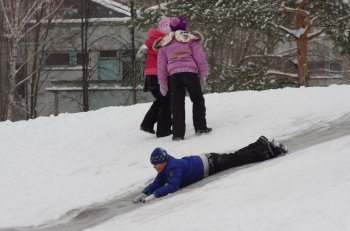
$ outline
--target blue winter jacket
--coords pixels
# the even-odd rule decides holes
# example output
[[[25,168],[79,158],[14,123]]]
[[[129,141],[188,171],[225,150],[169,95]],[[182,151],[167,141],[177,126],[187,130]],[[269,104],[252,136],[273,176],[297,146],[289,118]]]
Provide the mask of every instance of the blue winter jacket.
[[[181,187],[186,186],[200,180],[204,178],[205,173],[204,172],[203,162],[201,156],[188,156],[181,159],[177,159],[169,155],[167,163],[163,171],[157,174],[157,175],[153,182],[146,187],[143,192],[147,194],[154,194],[156,198],[165,196],[170,193],[177,191]]]

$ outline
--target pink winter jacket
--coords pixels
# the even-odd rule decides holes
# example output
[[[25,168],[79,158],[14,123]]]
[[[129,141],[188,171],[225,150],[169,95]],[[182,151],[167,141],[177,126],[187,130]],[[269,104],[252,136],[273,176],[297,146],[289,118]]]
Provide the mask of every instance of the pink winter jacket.
[[[199,32],[195,32],[189,33],[185,31],[175,31],[177,32],[172,32],[163,38],[155,41],[153,48],[158,50],[157,70],[158,76],[158,83],[162,86],[167,86],[168,77],[176,73],[183,72],[187,72],[198,73],[199,77],[204,79],[208,74],[208,65],[206,57],[203,48],[201,44],[202,36]]]

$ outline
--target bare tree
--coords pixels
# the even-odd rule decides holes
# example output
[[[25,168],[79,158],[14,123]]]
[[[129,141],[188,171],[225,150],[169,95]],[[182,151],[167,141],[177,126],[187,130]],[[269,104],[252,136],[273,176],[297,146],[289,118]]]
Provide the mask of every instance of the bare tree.
[[[7,91],[6,80],[5,75],[6,77],[6,66],[4,61],[5,59],[5,54],[6,48],[3,34],[1,34],[0,39],[0,121],[4,120],[5,119],[6,107]],[[2,12],[0,10],[0,31],[3,31],[3,26],[4,20]]]
[[[52,4],[56,7],[42,19],[47,19],[57,11],[61,5],[63,1],[51,0],[29,0],[25,1],[17,0],[0,0],[0,9],[4,18],[4,32],[7,44],[8,70],[8,74],[7,78],[8,82],[7,107],[7,119],[14,120],[15,92],[16,88],[32,77],[32,75],[26,77],[20,83],[16,83],[16,76],[23,66],[28,60],[22,61],[22,66],[16,66],[19,55],[19,51],[22,43],[27,35],[37,28],[41,23],[41,21],[28,25],[30,21],[34,19],[36,14],[42,10],[45,4]]]
[[[33,29],[32,36],[28,36],[26,39],[25,49],[30,49],[29,53],[32,55],[25,55],[31,62],[31,66],[24,82],[27,81],[29,84],[30,88],[27,92],[26,102],[27,106],[27,118],[36,118],[38,114],[37,109],[38,94],[40,90],[42,83],[47,77],[42,76],[41,71],[44,64],[45,58],[45,50],[53,42],[49,38],[49,33],[55,28],[51,22],[62,15],[56,14],[52,14],[48,17],[46,17],[46,14],[58,9],[56,4],[44,4],[42,8],[35,13],[33,23],[34,24],[41,21],[46,18],[45,27],[41,22],[37,27]],[[21,81],[15,85],[22,85]],[[57,4],[61,5],[61,1]]]

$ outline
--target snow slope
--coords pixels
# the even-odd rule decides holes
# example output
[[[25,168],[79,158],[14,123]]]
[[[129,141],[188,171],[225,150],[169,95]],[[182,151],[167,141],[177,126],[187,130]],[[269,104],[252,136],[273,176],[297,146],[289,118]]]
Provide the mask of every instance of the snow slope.
[[[0,209],[0,228],[39,225],[58,218],[70,210],[117,198],[131,191],[140,190],[156,174],[149,163],[149,154],[154,147],[161,146],[175,157],[211,151],[222,152],[236,150],[257,139],[261,134],[281,140],[287,140],[296,134],[311,128],[332,126],[332,122],[350,113],[350,86],[331,86],[324,88],[289,88],[257,92],[251,91],[206,95],[207,116],[208,124],[214,131],[211,135],[195,136],[191,120],[191,102],[186,100],[187,124],[186,140],[179,142],[172,142],[170,137],[157,139],[153,136],[139,131],[139,125],[150,104],[142,104],[125,107],[111,107],[87,113],[62,114],[57,117],[43,118],[29,121],[0,123],[0,198],[2,198]],[[238,230],[315,230],[344,230],[350,225],[344,214],[350,214],[350,201],[345,193],[349,191],[350,183],[349,157],[350,137],[345,136],[295,152],[290,155],[245,168],[224,172],[217,180],[184,189],[172,195],[117,217],[91,230],[133,230],[152,230],[157,226],[170,230],[225,230],[229,227]]]
[[[314,230],[323,231],[336,230],[340,231],[349,230],[350,224],[349,216],[350,212],[349,194],[350,190],[350,173],[349,169],[350,157],[349,153],[350,147],[350,135],[338,140],[321,144],[287,156],[237,171],[229,172],[218,180],[207,184],[199,188],[175,195],[163,200],[148,204],[141,208],[117,217],[99,226],[86,230],[93,231],[120,230],[161,230],[154,228],[159,226],[163,230],[173,231],[182,230],[232,230],[247,231],[256,230],[277,231]]]

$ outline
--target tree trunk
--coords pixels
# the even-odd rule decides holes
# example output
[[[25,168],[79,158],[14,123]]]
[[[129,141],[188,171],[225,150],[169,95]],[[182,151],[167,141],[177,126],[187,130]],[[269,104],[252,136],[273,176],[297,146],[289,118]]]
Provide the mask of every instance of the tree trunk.
[[[307,36],[310,31],[310,27],[311,27],[309,18],[307,18],[307,16],[303,14],[296,14],[295,19],[295,23],[297,31],[298,30],[305,28],[306,28],[305,32],[301,34],[299,38],[296,39],[297,49],[298,72],[298,82],[300,86],[304,86],[307,87],[309,86],[309,82],[308,65],[307,67],[308,59],[307,61],[308,55],[308,38]],[[299,9],[304,9],[307,1],[306,2],[305,0],[299,4]]]
[[[298,82],[300,86],[304,86],[307,87],[309,86],[308,81],[309,83],[309,79],[307,63],[307,48],[308,42],[306,37],[305,39],[305,36],[300,37],[302,38],[297,39],[297,50],[298,72]]]
[[[0,121],[4,120],[5,114],[5,108],[6,102],[5,104],[6,94],[5,89],[8,89],[5,87],[6,82],[4,76],[6,76],[5,63],[3,58],[5,53],[5,43],[3,37],[4,36],[0,36]],[[4,21],[3,20],[3,16],[4,15],[0,14],[0,31],[4,31],[3,26]],[[1,7],[0,9],[1,11]]]
[[[19,42],[18,38],[19,34],[18,32],[19,28],[19,22],[20,4],[20,0],[16,0],[13,19],[12,32],[10,36],[9,47],[10,54],[9,55],[9,89],[8,96],[7,115],[7,119],[13,121],[14,119],[14,112],[15,96],[16,74],[17,73],[16,66],[16,62],[18,54],[18,46]],[[11,27],[11,24],[7,26]],[[10,31],[10,28],[7,30]]]
[[[13,45],[16,43],[14,39],[12,42],[11,40],[11,55],[9,58],[9,76],[8,74],[9,84],[8,100],[7,109],[7,119],[13,121],[14,119],[14,113],[13,109],[15,101],[15,94],[16,74],[16,64],[17,50],[17,46]]]
[[[40,23],[34,31],[34,53],[32,67],[32,72],[34,72],[30,82],[30,112],[29,116],[32,120],[33,119],[37,117],[36,105],[37,107],[37,95],[38,91],[39,79],[40,73],[39,75],[38,69],[40,65],[40,63],[39,59],[41,58],[39,54],[40,35],[41,29],[41,25]],[[38,22],[42,19],[45,8],[44,6],[36,15],[36,21]]]

